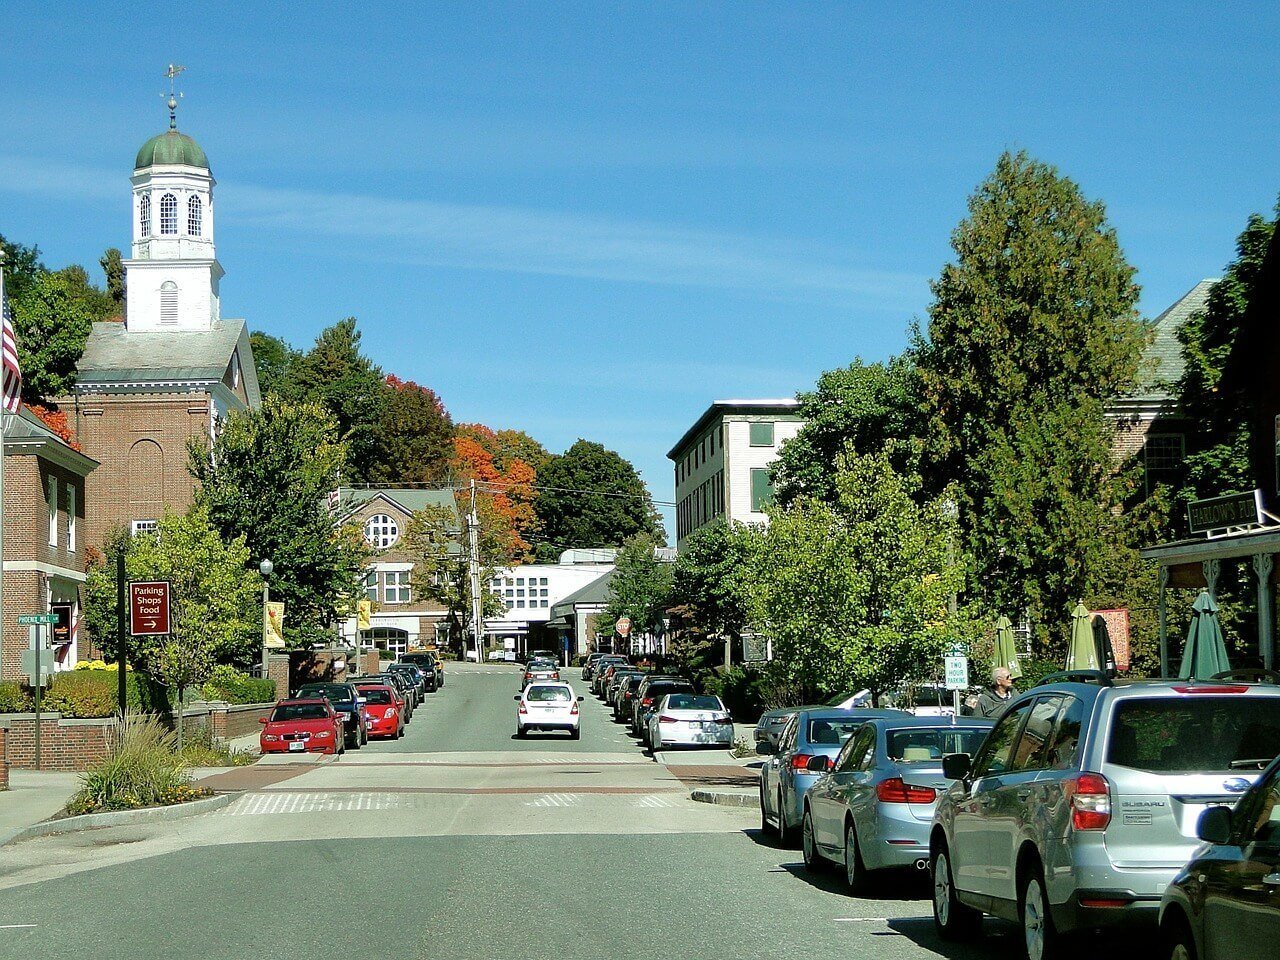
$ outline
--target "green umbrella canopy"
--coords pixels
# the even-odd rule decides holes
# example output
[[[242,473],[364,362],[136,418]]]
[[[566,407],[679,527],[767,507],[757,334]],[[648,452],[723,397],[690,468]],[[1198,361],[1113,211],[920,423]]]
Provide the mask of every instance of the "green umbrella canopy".
[[[1008,669],[1012,680],[1021,677],[1022,673],[1018,660],[1012,625],[1008,617],[1001,615],[996,622],[996,640],[993,667],[1004,667]]]
[[[1100,670],[1094,636],[1091,612],[1079,601],[1071,613],[1072,621],[1069,648],[1065,666],[1065,670]]]
[[[1193,606],[1193,616],[1190,626],[1178,679],[1208,679],[1221,672],[1231,669],[1218,616],[1218,606],[1208,591],[1201,591]]]

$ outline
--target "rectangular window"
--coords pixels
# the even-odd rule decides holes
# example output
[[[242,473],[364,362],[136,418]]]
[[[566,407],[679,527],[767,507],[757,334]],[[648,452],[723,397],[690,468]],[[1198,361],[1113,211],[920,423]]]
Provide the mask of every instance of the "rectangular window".
[[[710,455],[714,456],[715,452],[715,448],[716,436],[714,429],[709,436],[709,449]]]
[[[385,581],[384,602],[390,604],[411,603],[411,590],[410,579],[411,571],[393,571],[385,574]]]
[[[58,543],[58,485],[55,477],[47,476],[46,490],[48,513],[48,545],[55,548]]]
[[[774,443],[774,422],[751,422],[749,426],[749,445],[755,447],[772,447]]]
[[[1143,453],[1146,485],[1149,494],[1160,483],[1176,483],[1185,458],[1185,440],[1184,435],[1176,433],[1168,434],[1148,434],[1144,441]]]
[[[525,600],[519,598],[516,602],[516,608],[525,608]]]
[[[525,578],[517,578],[516,583],[517,586],[525,586]]]
[[[153,519],[143,519],[131,521],[131,534],[134,535],[155,533],[158,529],[158,521]]]
[[[547,608],[549,605],[549,601],[543,598],[540,602],[540,608]]]
[[[373,602],[377,602],[379,597],[378,574],[376,570],[370,570],[365,573],[363,589],[365,598]]]
[[[539,582],[541,586],[547,586],[549,581],[547,577],[541,577]]]
[[[77,548],[76,539],[76,518],[77,504],[76,489],[73,484],[67,483],[67,548],[69,552],[75,552]]]
[[[548,588],[540,588],[540,597],[548,597]]]
[[[525,589],[517,589],[516,594],[517,597],[525,597]]]
[[[773,490],[768,468],[755,468],[750,471],[751,485],[751,512],[762,512],[773,500]]]

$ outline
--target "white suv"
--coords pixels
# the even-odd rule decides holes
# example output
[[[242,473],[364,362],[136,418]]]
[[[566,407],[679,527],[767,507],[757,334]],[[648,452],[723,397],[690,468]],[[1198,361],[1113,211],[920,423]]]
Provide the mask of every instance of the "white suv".
[[[532,682],[514,699],[518,702],[516,735],[522,738],[531,730],[555,730],[560,729],[569,731],[571,739],[578,739],[580,735],[580,713],[579,704],[584,698],[575,695],[571,685],[561,682]]]

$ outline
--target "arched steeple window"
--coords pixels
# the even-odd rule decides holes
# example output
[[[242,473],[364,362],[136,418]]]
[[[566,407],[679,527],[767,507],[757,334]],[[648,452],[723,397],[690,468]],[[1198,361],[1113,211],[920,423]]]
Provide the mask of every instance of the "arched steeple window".
[[[139,207],[140,225],[140,233],[144,238],[150,236],[151,232],[151,204],[150,195],[145,193],[141,195]]]
[[[192,237],[200,237],[202,230],[202,202],[200,196],[193,193],[188,200],[188,235]]]
[[[173,194],[164,194],[160,201],[160,235],[176,235],[178,231],[177,226],[177,200]]]

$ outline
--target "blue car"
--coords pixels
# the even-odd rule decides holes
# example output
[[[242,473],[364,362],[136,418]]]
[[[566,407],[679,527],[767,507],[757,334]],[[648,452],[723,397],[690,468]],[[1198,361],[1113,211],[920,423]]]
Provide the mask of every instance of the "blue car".
[[[761,832],[776,835],[783,846],[795,845],[803,815],[805,794],[826,770],[810,770],[811,757],[822,756],[832,762],[850,736],[867,721],[881,718],[910,716],[904,712],[890,709],[844,709],[823,707],[819,708],[802,708],[792,716],[779,736],[777,746],[767,742],[757,744],[756,751],[769,757],[762,767],[760,777]]]

